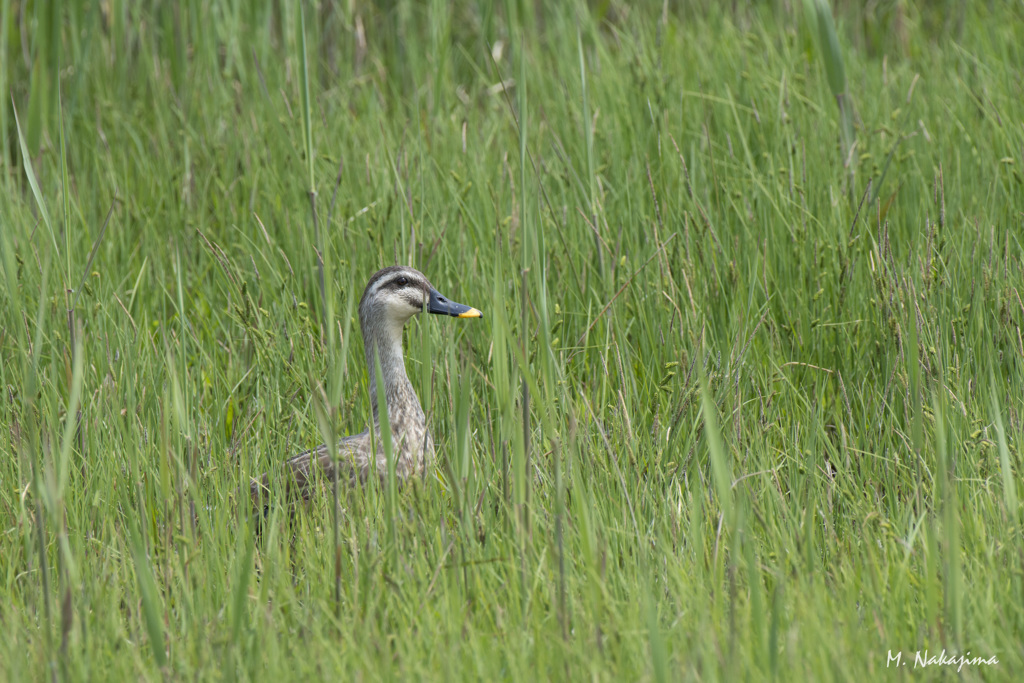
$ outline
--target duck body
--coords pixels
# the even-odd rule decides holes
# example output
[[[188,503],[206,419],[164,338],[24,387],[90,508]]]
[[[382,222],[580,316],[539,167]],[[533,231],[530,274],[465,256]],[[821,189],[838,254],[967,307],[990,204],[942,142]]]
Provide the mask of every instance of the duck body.
[[[419,473],[433,459],[433,443],[419,399],[406,373],[402,341],[404,328],[409,319],[423,311],[460,318],[478,318],[483,316],[479,310],[449,301],[434,288],[423,274],[411,267],[395,266],[381,269],[370,278],[359,303],[359,316],[369,377],[369,390],[373,423],[363,432],[340,439],[334,447],[324,444],[289,458],[285,463],[290,486],[294,486],[307,499],[311,494],[311,483],[317,470],[328,482],[336,478],[344,484],[365,481],[373,473],[386,478],[388,463],[381,435],[382,423],[378,400],[376,365],[378,358],[386,406],[386,419],[390,429],[396,476],[400,481]],[[251,493],[255,506],[263,505],[269,492],[269,474],[251,482]]]

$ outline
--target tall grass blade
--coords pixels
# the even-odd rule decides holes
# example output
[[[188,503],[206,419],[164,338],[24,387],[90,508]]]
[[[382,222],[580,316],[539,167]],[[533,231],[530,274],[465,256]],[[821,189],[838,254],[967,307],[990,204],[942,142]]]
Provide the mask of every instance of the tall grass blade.
[[[72,279],[72,258],[70,212],[70,183],[68,177],[67,152],[65,140],[65,131],[63,105],[60,86],[58,82],[57,92],[58,96],[58,113],[62,204],[63,212],[63,231],[65,239],[66,265],[64,282],[70,287]],[[74,335],[73,308],[71,304],[73,292],[65,292],[68,309],[71,345],[74,346]]]
[[[1004,425],[997,395],[994,376],[990,383],[991,408],[993,413],[1002,478],[1004,503],[1011,525],[1017,525],[1020,521],[1018,504],[1017,481],[1012,468],[1010,453]]]
[[[935,420],[935,445],[938,468],[939,489],[942,493],[942,526],[944,534],[943,554],[944,558],[943,566],[945,579],[944,592],[944,601],[946,622],[951,627],[953,643],[958,649],[962,643],[963,597],[961,575],[961,553],[959,507],[956,478],[948,446],[946,429],[945,402],[941,392],[937,392],[933,401]]]
[[[143,622],[146,628],[153,656],[161,669],[167,665],[167,653],[165,647],[165,635],[163,625],[163,607],[147,554],[137,527],[133,522],[131,526],[130,545],[140,602],[141,602]]]
[[[248,595],[248,589],[253,570],[252,564],[255,549],[255,545],[247,534],[242,534],[239,541],[239,545],[244,545],[244,549],[237,555],[237,564],[235,580],[232,593],[231,636],[232,642],[237,649],[241,647],[241,637],[243,626],[248,620],[248,611],[247,607]]]
[[[310,192],[315,191],[314,163],[314,154],[312,137],[311,106],[309,79],[304,2],[301,1],[297,3],[299,15],[299,35],[301,87],[304,149],[308,175],[308,187]]]
[[[12,110],[18,135],[19,145],[21,150],[24,170],[39,212],[51,238],[54,254],[60,254],[51,220],[31,162],[31,156],[22,131],[16,107],[12,97]]]
[[[8,57],[10,53],[9,40],[9,26],[11,25],[12,3],[7,2],[0,4],[0,56],[5,60],[5,65],[0,68],[0,94],[9,93],[10,89],[8,83],[9,76]],[[6,106],[0,106],[0,149],[10,150],[8,115],[8,110]],[[0,163],[0,168],[3,172],[3,182],[6,189],[9,185],[11,175],[10,170],[11,159],[9,155],[3,154]]]
[[[838,108],[842,158],[841,163],[848,173],[847,193],[852,206],[855,202],[855,189],[853,185],[854,170],[852,157],[854,141],[853,120],[853,109],[848,92],[845,66],[831,9],[828,0],[804,0],[805,14],[808,18],[815,33],[816,41],[820,51],[830,89]]]
[[[317,196],[314,169],[315,150],[313,146],[311,105],[307,48],[307,39],[305,19],[304,0],[297,2],[299,17],[298,27],[300,52],[301,92],[304,154],[307,164],[308,181],[307,186],[307,194],[310,206],[311,220],[314,230],[314,242],[316,251],[321,301],[321,320],[325,334],[329,333],[331,322],[328,311],[331,305],[327,297],[325,275],[325,243],[322,237],[319,221],[316,200]]]
[[[593,134],[586,73],[581,31],[577,26],[577,48],[579,64],[582,104],[582,120],[584,131],[587,170],[588,208],[589,218],[596,231],[600,224],[597,217],[597,207],[596,168],[594,150]],[[597,259],[600,274],[604,277],[605,271],[604,258],[598,234],[593,235],[594,249]]]
[[[718,420],[717,407],[711,395],[711,391],[706,378],[702,372],[700,378],[700,384],[702,413],[704,424],[704,432],[708,447],[712,477],[719,504],[727,522],[727,527],[732,531],[735,518],[734,500],[732,493],[733,475],[729,457],[723,442]]]
[[[646,606],[650,654],[654,681],[664,683],[670,680],[666,647],[659,623],[657,607],[652,597],[648,595],[646,601]]]

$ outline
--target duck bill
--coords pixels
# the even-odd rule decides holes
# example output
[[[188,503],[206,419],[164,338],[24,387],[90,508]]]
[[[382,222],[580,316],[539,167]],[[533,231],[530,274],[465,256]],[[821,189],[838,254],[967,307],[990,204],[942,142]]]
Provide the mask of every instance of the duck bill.
[[[451,301],[442,295],[435,289],[431,289],[429,295],[429,300],[427,308],[428,312],[432,314],[448,315],[453,317],[464,318],[483,318],[482,312],[472,307]]]

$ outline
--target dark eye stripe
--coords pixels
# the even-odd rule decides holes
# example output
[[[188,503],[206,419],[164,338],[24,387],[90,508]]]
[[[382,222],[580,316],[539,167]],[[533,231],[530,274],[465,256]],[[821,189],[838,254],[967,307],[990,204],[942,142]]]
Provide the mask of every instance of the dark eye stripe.
[[[401,276],[388,282],[388,286],[397,289],[406,287],[410,284],[410,280],[405,276]]]

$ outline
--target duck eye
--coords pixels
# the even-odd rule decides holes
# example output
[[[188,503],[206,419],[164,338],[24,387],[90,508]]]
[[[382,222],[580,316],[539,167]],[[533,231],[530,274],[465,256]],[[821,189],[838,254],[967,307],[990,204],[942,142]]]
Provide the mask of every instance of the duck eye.
[[[409,281],[407,277],[403,276],[397,279],[396,283],[399,287],[403,287],[407,285],[408,285]]]

